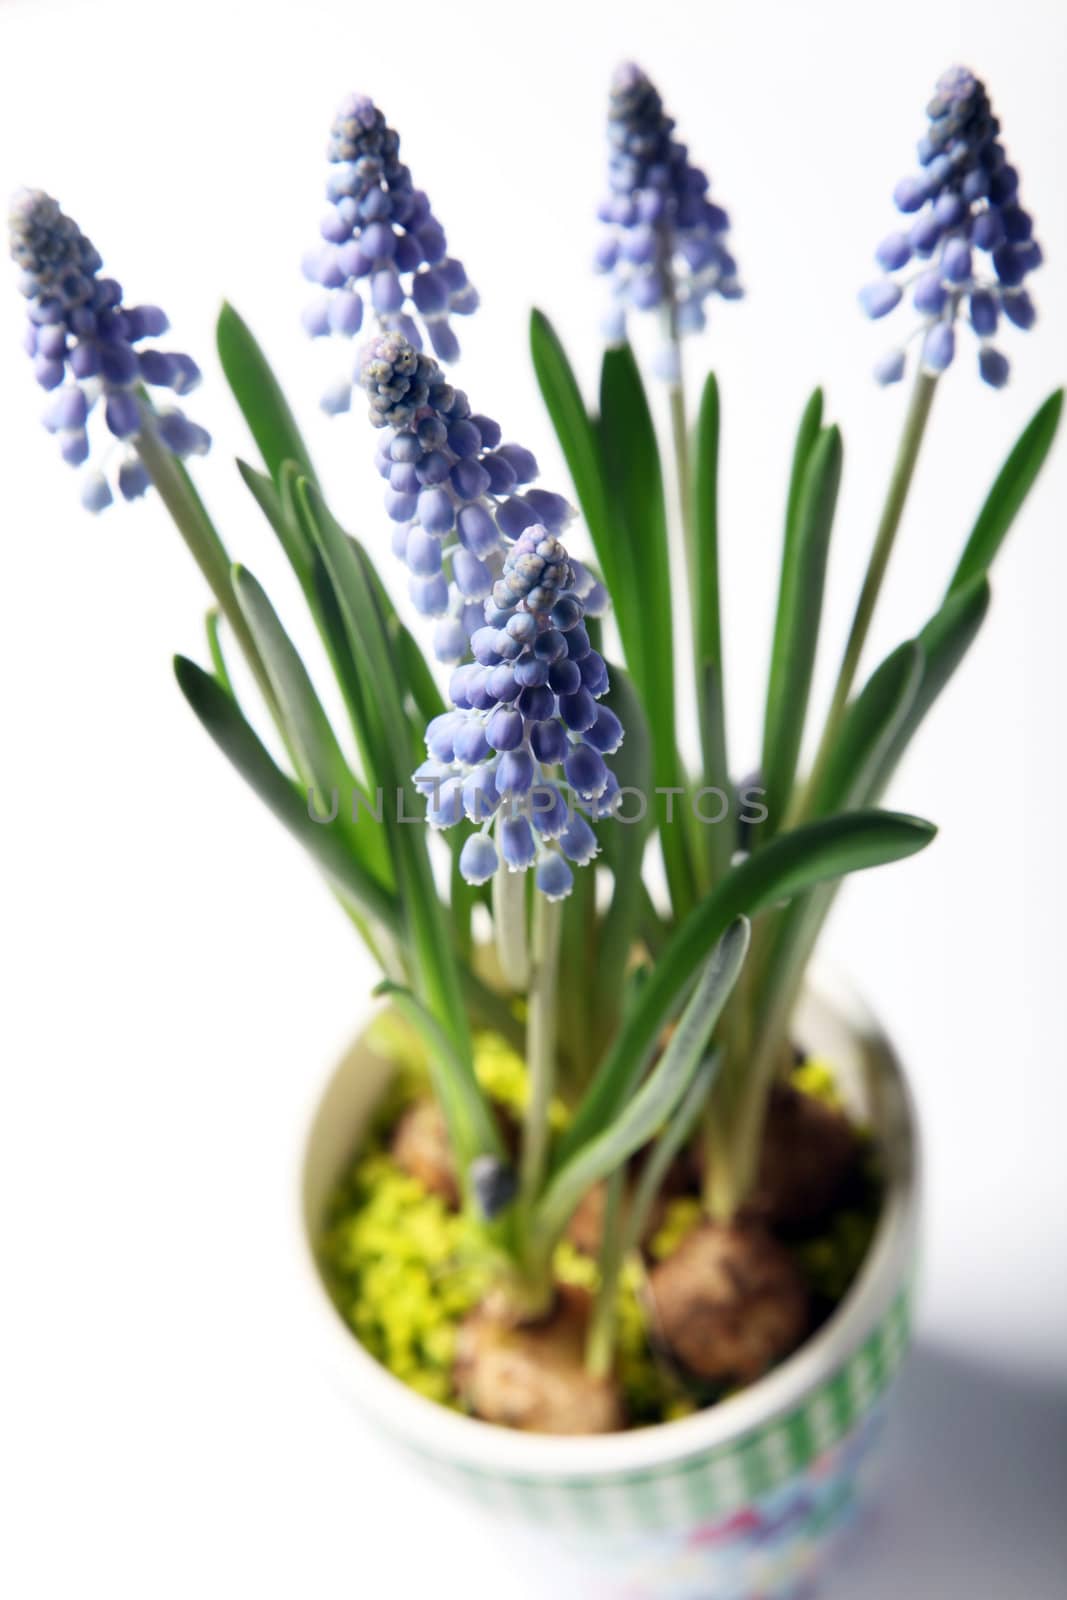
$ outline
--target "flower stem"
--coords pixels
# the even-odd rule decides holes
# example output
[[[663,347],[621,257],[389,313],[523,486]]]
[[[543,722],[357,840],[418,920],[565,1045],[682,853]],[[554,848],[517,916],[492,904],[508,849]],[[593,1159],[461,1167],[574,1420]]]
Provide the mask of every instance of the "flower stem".
[[[512,871],[502,864],[492,879],[492,909],[497,953],[503,978],[508,988],[516,992],[525,989],[529,974],[529,959],[526,926],[526,873]]]
[[[184,467],[162,443],[156,433],[153,416],[147,403],[141,402],[145,424],[134,440],[137,453],[161,499],[215,596],[219,609],[233,631],[272,716],[284,732],[280,711],[272,685],[233,590],[229,555]]]
[[[708,641],[718,630],[717,587],[714,617],[704,610],[708,602],[697,529],[682,344],[678,328],[676,303],[672,294],[663,317],[664,336],[670,353],[671,377],[667,387],[676,496],[690,604],[690,636],[697,704],[697,722],[701,737],[705,784],[722,786],[724,757],[717,739],[708,739],[714,727],[720,735],[723,727],[721,677],[716,665],[709,673]],[[706,845],[696,848],[691,857],[700,869],[703,888],[717,875],[722,865],[719,845],[725,845],[729,828],[726,823],[701,830],[708,835]],[[683,826],[691,828],[688,813]]]
[[[599,1282],[587,1337],[585,1363],[587,1371],[594,1378],[605,1378],[612,1368],[615,1351],[619,1277],[624,1258],[622,1204],[626,1168],[623,1164],[607,1180],[599,1258]]]
[[[558,969],[563,905],[535,891],[532,923],[531,960],[527,1002],[527,1051],[528,1097],[524,1117],[520,1177],[520,1195],[523,1211],[527,1213],[537,1197],[543,1177],[548,1147],[550,1105],[555,1086],[558,1018],[557,1011]]]
[[[815,791],[837,734],[851,691],[913,478],[937,386],[937,377],[920,370],[913,389],[871,554],[812,772],[799,803],[788,820],[794,824],[803,813]]]

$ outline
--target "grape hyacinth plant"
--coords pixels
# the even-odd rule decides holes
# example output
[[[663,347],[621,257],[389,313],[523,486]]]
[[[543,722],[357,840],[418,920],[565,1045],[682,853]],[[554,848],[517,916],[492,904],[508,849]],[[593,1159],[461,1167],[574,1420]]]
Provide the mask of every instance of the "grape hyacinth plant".
[[[28,349],[65,459],[87,464],[93,415],[116,442],[117,469],[98,456],[82,496],[90,509],[155,487],[210,586],[205,666],[177,657],[179,689],[214,742],[316,866],[381,973],[383,1045],[401,1069],[372,1134],[334,1198],[321,1255],[340,1310],[370,1352],[425,1396],[499,1425],[561,1433],[605,1432],[685,1416],[756,1380],[800,1346],[850,1289],[880,1206],[878,1156],[842,1108],[830,1064],[795,1058],[792,1020],[812,953],[844,877],[924,850],[933,826],[881,805],[900,759],[975,639],[989,606],[991,565],[1050,451],[1060,418],[1062,390],[1040,406],[998,472],[930,618],[862,679],[866,639],[960,317],[979,335],[981,377],[999,389],[1008,365],[991,341],[1001,317],[1027,328],[1035,317],[1025,283],[1041,259],[983,84],[962,67],[940,78],[919,154],[921,172],[895,191],[910,224],[877,251],[885,276],[860,297],[871,316],[893,310],[910,267],[923,350],[860,595],[810,771],[802,768],[844,444],[817,388],[802,413],[786,484],[781,563],[762,729],[750,750],[727,739],[718,492],[721,398],[714,373],[690,406],[682,368],[696,359],[709,297],[740,294],[727,223],[647,75],[628,64],[611,81],[607,125],[609,195],[598,262],[615,300],[592,410],[553,325],[537,310],[529,328],[534,372],[572,480],[573,498],[540,486],[536,456],[473,406],[450,372],[459,352],[450,319],[478,301],[380,111],[364,96],[346,98],[333,124],[323,242],[303,264],[319,293],[304,315],[309,334],[361,341],[326,409],[346,413],[358,388],[370,415],[345,419],[385,482],[383,515],[359,538],[340,523],[266,354],[232,306],[218,318],[220,364],[262,460],[238,471],[288,563],[333,681],[325,698],[261,582],[233,559],[194,481],[208,436],[155,392],[184,395],[200,374],[190,357],[158,349],[167,321],[155,305],[128,305],[93,246],[50,197],[26,190],[11,208],[11,245],[29,307]],[[660,316],[665,344],[650,386],[626,331],[631,312]],[[398,605],[380,573],[387,547],[406,567],[407,595]],[[248,709],[232,650],[241,652],[262,705]],[[903,375],[900,350],[879,367],[882,383]]]

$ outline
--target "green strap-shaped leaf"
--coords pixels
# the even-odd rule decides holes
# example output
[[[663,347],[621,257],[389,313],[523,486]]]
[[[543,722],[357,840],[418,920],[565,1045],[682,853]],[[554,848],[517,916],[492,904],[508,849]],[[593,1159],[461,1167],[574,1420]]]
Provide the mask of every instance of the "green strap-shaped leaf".
[[[534,1213],[531,1230],[535,1254],[547,1253],[565,1227],[584,1194],[618,1167],[662,1129],[688,1090],[703,1061],[711,1034],[740,972],[748,947],[750,930],[747,920],[741,916],[728,927],[705,963],[677,1027],[653,1072],[631,1100],[619,1107],[617,1114],[558,1167]]]
[[[173,662],[177,679],[185,698],[213,740],[276,817],[315,860],[345,898],[351,898],[361,913],[396,933],[400,928],[399,908],[395,899],[366,869],[354,855],[342,835],[331,823],[310,819],[307,798],[277,766],[233,700],[212,675],[180,655]]]
[[[273,479],[239,458],[236,463],[241,477],[275,533],[306,595],[310,593],[313,568],[313,553],[302,533],[298,520],[287,508],[280,491]]]
[[[629,345],[605,350],[601,374],[599,434],[619,560],[631,576],[635,591],[635,613],[631,624],[618,614],[627,662],[643,702],[652,739],[654,784],[657,788],[683,790],[687,787],[676,746],[672,603],[667,521],[661,465],[653,422],[637,362]],[[690,811],[677,796],[673,821],[660,827],[660,838],[671,898],[676,914],[684,915],[694,899],[694,873],[689,839]],[[631,643],[635,631],[643,641],[635,661]]]
[[[599,448],[594,425],[588,414],[570,362],[555,329],[543,311],[533,309],[530,323],[530,346],[533,363],[540,390],[566,460],[579,501],[609,587],[615,588],[613,565],[617,555],[610,543],[608,507],[602,480]]]
[[[663,1131],[642,1160],[640,1174],[626,1215],[621,1246],[623,1256],[638,1248],[645,1234],[655,1201],[675,1160],[689,1140],[704,1109],[721,1066],[721,1055],[714,1051],[705,1057],[685,1095]]]
[[[906,748],[973,642],[989,606],[989,581],[981,576],[945,602],[915,640],[899,648],[878,668],[847,714],[827,768],[826,787],[819,790],[827,809],[874,805],[880,800]],[[810,956],[836,896],[837,883],[828,882],[785,907],[773,932],[760,989],[761,1057],[770,1060],[792,1012]],[[917,682],[912,680],[916,658],[920,664]]]
[[[728,926],[739,915],[748,916],[826,880],[907,857],[928,846],[936,831],[932,825],[915,817],[880,811],[864,811],[811,823],[784,834],[738,864],[672,934],[658,955],[655,967],[641,987],[631,1011],[559,1145],[556,1160],[561,1164],[612,1119],[639,1081],[665,1025],[671,1020],[702,962]]]
[[[787,522],[764,725],[762,773],[768,819],[759,832],[762,839],[772,835],[781,821],[792,791],[803,733],[816,654],[830,538],[842,468],[842,442],[838,428],[824,429],[810,450],[794,512]]]
[[[947,591],[949,596],[957,593],[988,570],[1047,457],[1058,429],[1062,411],[1064,391],[1060,389],[1050,395],[1027,424],[1001,469],[980,511]]]
[[[424,653],[414,636],[401,620],[372,560],[359,540],[350,535],[350,541],[360,561],[368,584],[372,590],[384,621],[392,652],[396,659],[398,681],[412,701],[412,731],[417,764],[424,758],[423,741],[426,726],[433,718],[447,710]]]
[[[210,657],[216,678],[223,689],[233,696],[233,688],[221,643],[220,630],[220,613],[217,607],[213,607],[205,614],[205,629]]]
[[[718,545],[718,489],[721,406],[715,373],[709,373],[702,394],[697,423],[694,468],[694,509],[696,521],[696,589],[694,616],[698,662],[704,665],[713,663],[722,674],[722,655]]]
[[[988,610],[991,594],[988,578],[982,574],[954,592],[920,632],[917,641],[923,653],[923,671],[913,699],[882,754],[864,795],[864,803],[872,803],[883,794],[906,748],[973,643]]]
[[[302,661],[260,584],[247,569],[237,566],[233,569],[233,588],[271,679],[299,776],[322,812],[331,808],[331,794],[339,797],[340,814],[335,825],[350,838],[351,846],[367,868],[392,888],[392,875],[383,832],[374,821],[379,806],[356,781]],[[353,824],[353,812],[356,807],[363,824]]]
[[[311,458],[283,392],[261,348],[245,322],[232,306],[224,304],[219,315],[216,334],[218,351],[225,376],[246,421],[272,479],[278,484],[282,466],[287,460],[296,463],[301,474],[314,482],[315,474]]]
[[[403,929],[398,902],[362,867],[333,825],[311,820],[306,799],[287,775],[279,769],[231,697],[216,679],[187,658],[175,657],[175,672],[182,692],[209,735],[277,819],[305,849],[336,889],[343,905],[352,906],[359,915],[382,925],[396,941],[402,939]],[[462,967],[459,978],[469,1012],[480,1024],[503,1037],[514,1050],[522,1051],[524,1032],[505,1001],[466,966]]]
[[[613,879],[611,902],[602,922],[595,963],[586,969],[593,974],[590,997],[588,976],[584,977],[586,1003],[592,1002],[595,1040],[602,1042],[612,1033],[620,1013],[623,991],[623,976],[635,943],[643,904],[642,866],[652,822],[652,766],[650,734],[642,705],[629,677],[614,664],[609,667],[610,690],[604,701],[619,718],[626,733],[622,745],[610,761],[621,788],[630,792],[623,795],[619,817],[607,817],[597,825],[598,838]]]
[[[808,399],[801,417],[795,441],[787,499],[785,522],[786,540],[790,539],[795,531],[808,466],[812,451],[822,431],[824,398],[822,389],[817,387]]]
[[[424,815],[412,786],[410,730],[396,678],[385,622],[359,550],[333,517],[314,484],[302,479],[295,490],[304,525],[322,555],[341,613],[355,669],[361,682],[373,687],[364,697],[366,728],[374,769],[386,794],[385,817],[412,963],[418,978],[419,997],[428,1004],[465,1058],[470,1054],[469,1030],[455,957],[431,868]],[[397,798],[402,801],[404,822],[393,807]]]
[[[278,483],[239,460],[238,465],[241,476],[279,539],[302,589],[321,636],[332,671],[342,694],[356,741],[363,778],[372,791],[379,780],[369,740],[365,693],[348,644],[340,608],[322,557],[306,528],[304,515],[296,495],[296,484],[301,481],[299,466],[288,459],[281,464]]]
[[[601,966],[600,941],[608,924],[597,916],[595,868],[576,868],[573,888],[560,907],[561,922],[556,997],[557,1025],[557,1088],[564,1100],[572,1104],[588,1084],[597,1056],[597,1047],[594,1042],[595,1004],[594,983]],[[598,829],[602,835],[606,824],[601,823]]]
[[[319,788],[324,801],[332,788],[348,789],[354,781],[347,762],[301,658],[289,638],[263,588],[248,569],[235,564],[232,577],[237,598],[269,672],[305,785]]]
[[[426,1047],[432,1083],[448,1127],[450,1147],[461,1170],[465,1185],[470,1162],[482,1154],[492,1154],[504,1159],[506,1152],[500,1131],[466,1058],[457,1050],[454,1042],[426,1006],[406,987],[386,981],[377,986],[376,994],[387,997],[418,1034]]]
[[[598,422],[588,414],[574,371],[556,331],[545,314],[536,309],[531,313],[530,344],[534,367],[543,398],[567,464],[612,604],[629,668],[640,683],[645,642],[640,623],[637,577],[620,540]]]
[[[874,786],[895,738],[917,698],[926,662],[924,648],[918,640],[905,642],[880,665],[857,698],[848,707],[810,802],[812,816],[829,816],[875,802]],[[762,1035],[768,1046],[759,1059],[773,1061],[772,1043],[786,1026],[810,955],[839,887],[839,881],[828,881],[797,897],[770,919],[766,935],[768,952],[758,975],[758,1008]]]
[[[827,816],[864,801],[894,737],[915,700],[924,673],[925,657],[921,642],[906,641],[884,661],[848,708],[811,800],[811,816]]]
[[[718,484],[720,437],[720,400],[715,374],[707,375],[697,422],[694,470],[694,556],[695,578],[692,609],[699,720],[705,784],[731,794],[726,726],[719,570]],[[706,854],[712,883],[728,870],[731,856],[732,824],[726,819],[721,825],[704,827]]]

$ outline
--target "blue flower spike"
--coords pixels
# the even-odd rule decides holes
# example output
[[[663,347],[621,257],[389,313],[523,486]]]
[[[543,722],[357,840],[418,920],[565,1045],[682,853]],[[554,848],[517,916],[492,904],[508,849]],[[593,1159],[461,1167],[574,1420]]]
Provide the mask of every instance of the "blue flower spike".
[[[385,482],[384,504],[394,528],[392,546],[409,571],[409,597],[421,615],[434,619],[433,649],[438,660],[454,666],[467,654],[472,636],[484,625],[484,606],[503,570],[507,548],[527,529],[537,524],[553,534],[562,532],[574,513],[564,497],[536,487],[537,462],[529,450],[503,441],[500,426],[488,416],[472,414],[466,394],[450,385],[435,359],[415,349],[400,333],[385,332],[372,339],[361,355],[360,372],[373,424],[383,432],[376,463]],[[574,586],[591,615],[604,606],[607,598],[583,567],[572,563]]]
[[[571,862],[585,865],[596,855],[596,839],[580,811],[595,808],[602,815],[605,798],[618,790],[604,759],[620,747],[624,732],[613,712],[597,703],[608,687],[607,672],[584,627],[585,608],[575,585],[574,566],[560,540],[543,526],[533,525],[512,542],[472,640],[473,660],[455,669],[448,688],[453,710],[433,720],[427,731],[428,761],[416,773],[416,784],[427,797],[430,824],[444,829],[467,819],[482,829],[464,843],[459,868],[470,883],[484,883],[501,868],[515,872],[534,868],[536,888],[550,900],[566,898],[574,884]]]
[[[458,863],[466,882],[484,885],[501,869],[520,873],[534,868],[536,888],[551,900],[563,899],[573,889],[572,863],[585,866],[596,856],[596,838],[583,813],[608,813],[619,787],[603,758],[620,748],[624,730],[612,710],[597,703],[610,687],[604,661],[591,646],[584,619],[607,604],[602,588],[568,553],[558,536],[572,514],[563,497],[528,486],[537,475],[536,460],[523,446],[502,444],[498,424],[472,411],[466,396],[448,382],[437,362],[394,332],[378,335],[362,353],[361,372],[373,425],[384,432],[377,462],[386,482],[386,510],[398,529],[393,544],[408,566],[410,594],[418,610],[436,618],[437,655],[456,662],[449,684],[450,710],[433,719],[426,730],[427,759],[413,775],[432,826],[443,830],[467,820],[480,828],[463,844]]]
[[[32,359],[38,384],[50,395],[43,417],[45,427],[56,436],[64,461],[83,468],[81,500],[86,509],[97,514],[113,502],[115,489],[128,501],[145,494],[150,480],[132,444],[147,422],[137,390],[159,388],[183,396],[199,383],[200,371],[190,356],[144,344],[168,331],[167,317],[157,305],[126,306],[120,283],[102,275],[102,258],[87,238],[51,197],[39,190],[23,190],[14,197],[9,216],[12,257],[20,270],[20,288],[29,305],[25,348]],[[211,437],[174,405],[159,409],[152,423],[162,444],[179,456],[207,453]],[[95,466],[91,465],[90,429],[99,418],[113,445]]]
[[[742,295],[735,262],[728,245],[729,217],[709,196],[709,182],[704,172],[690,162],[686,146],[674,137],[675,121],[666,114],[660,95],[642,69],[630,62],[617,68],[611,87],[608,128],[609,147],[608,193],[597,213],[605,228],[594,259],[597,270],[609,276],[613,300],[603,328],[610,343],[623,340],[629,311],[662,310],[673,317],[677,334],[701,331],[706,323],[706,303],[712,295],[735,300]],[[674,351],[664,351],[659,361],[662,376],[672,381]]]
[[[303,324],[310,337],[338,336],[351,340],[371,316],[379,329],[397,331],[418,351],[427,342],[441,362],[455,362],[460,349],[450,318],[474,312],[479,300],[461,262],[448,254],[446,237],[425,193],[414,187],[409,169],[399,160],[399,137],[369,97],[350,94],[337,110],[328,142],[327,208],[320,224],[321,243],[304,256],[303,273],[318,289],[304,311]],[[331,415],[348,410],[358,371],[350,381],[335,381],[322,396],[322,408]]]
[[[920,173],[903,178],[894,191],[895,206],[909,219],[907,227],[887,235],[874,254],[884,274],[859,292],[861,308],[874,320],[890,314],[909,291],[920,320],[913,333],[920,341],[922,370],[935,377],[955,359],[957,322],[965,316],[979,342],[978,366],[982,379],[996,389],[1003,387],[1009,376],[1009,362],[992,343],[1002,317],[1025,331],[1037,317],[1025,282],[1042,261],[1042,251],[1033,236],[1033,221],[1018,201],[1019,175],[1008,162],[985,86],[969,69],[957,66],[943,74],[927,110],[928,128],[918,147]],[[906,369],[906,351],[898,346],[877,362],[873,375],[881,385],[899,381]]]

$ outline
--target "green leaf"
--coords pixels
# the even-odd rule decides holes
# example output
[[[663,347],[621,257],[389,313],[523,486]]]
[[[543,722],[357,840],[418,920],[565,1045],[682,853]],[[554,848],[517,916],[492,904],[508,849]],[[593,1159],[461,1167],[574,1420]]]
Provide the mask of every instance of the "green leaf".
[[[611,1123],[602,1123],[594,1135],[566,1160],[561,1161],[534,1213],[531,1229],[535,1251],[548,1252],[587,1191],[619,1167],[661,1129],[688,1090],[703,1061],[710,1036],[740,972],[748,949],[750,930],[747,920],[741,916],[728,927],[705,963],[677,1027],[654,1070],[632,1099],[621,1105]]]
[[[530,323],[530,345],[533,363],[540,390],[566,460],[582,510],[609,586],[615,588],[608,568],[614,564],[615,552],[611,545],[607,502],[601,475],[601,465],[595,427],[588,414],[573,370],[555,329],[543,312],[533,309]]]
[[[241,477],[275,533],[305,593],[309,593],[312,580],[313,554],[302,534],[298,520],[287,508],[280,492],[271,478],[239,458],[236,464]]]
[[[607,464],[604,458],[599,420],[588,414],[576,377],[558,335],[545,314],[536,309],[531,313],[530,342],[534,367],[543,398],[567,464],[592,541],[601,575],[612,597],[613,611],[623,640],[625,657],[632,672],[639,672],[643,649],[636,578],[618,537]]]
[[[667,524],[661,464],[651,413],[633,351],[626,345],[605,350],[602,369],[600,439],[620,564],[625,568],[634,591],[634,610],[626,617],[616,598],[616,610],[627,663],[643,703],[652,738],[654,783],[657,788],[685,790],[686,785],[676,745],[672,602]],[[689,808],[675,806],[676,822],[661,827],[660,838],[672,903],[677,914],[684,914],[694,898],[694,874],[688,838]],[[634,645],[635,634],[643,643]]]
[[[412,732],[417,765],[422,758],[425,728],[434,717],[444,712],[446,708],[424,653],[414,636],[401,620],[370,556],[358,539],[350,535],[350,541],[358,556],[385,623],[391,650],[397,661],[398,679],[412,703]]]
[[[217,347],[225,376],[247,423],[271,477],[277,484],[283,462],[296,462],[301,474],[314,482],[315,474],[311,458],[280,386],[262,350],[244,321],[232,306],[224,303],[217,322]]]
[[[446,1120],[450,1146],[463,1175],[465,1184],[470,1163],[480,1155],[491,1154],[504,1159],[507,1153],[498,1127],[478,1083],[470,1056],[460,1052],[437,1019],[409,989],[387,980],[377,986],[375,993],[388,998],[421,1038],[426,1048],[432,1084]]]
[[[661,462],[653,422],[637,362],[629,344],[605,350],[601,371],[599,444],[614,536],[607,564],[597,546],[606,580],[614,593],[613,567],[623,567],[629,572],[637,610],[624,619],[627,632],[639,630],[656,642],[670,636],[668,631],[655,633],[658,624],[669,630],[671,614],[667,520]],[[673,669],[669,651],[651,649],[645,668],[647,701],[654,694],[673,719]],[[672,670],[656,670],[662,661]],[[647,705],[651,720],[655,707]]]
[[[696,524],[696,603],[694,609],[696,624],[697,661],[703,666],[713,662],[721,675],[722,661],[718,548],[718,486],[720,431],[720,403],[718,385],[714,373],[709,373],[703,390],[697,424],[694,469],[694,505]]]
[[[229,555],[184,463],[167,448],[159,437],[156,414],[150,400],[141,391],[139,399],[146,422],[137,436],[137,451],[158,493],[212,591],[222,614],[226,619],[272,715],[276,714],[270,682],[232,590]]]
[[[248,570],[236,565],[232,573],[235,593],[269,674],[298,774],[321,814],[332,807],[334,795],[341,809],[335,826],[348,837],[351,847],[366,867],[391,888],[392,876],[383,833],[369,814],[379,809],[355,778],[304,665],[261,586]],[[368,819],[362,827],[352,821],[354,803],[358,802],[358,814]]]
[[[313,821],[309,815],[307,798],[277,766],[235,703],[213,676],[179,655],[173,664],[181,691],[207,732],[272,813],[312,857],[343,896],[356,904],[361,913],[395,932],[399,931],[399,910],[395,899],[365,868],[354,855],[341,834],[331,823]]]
[[[955,594],[989,569],[1004,539],[1029,492],[1049,453],[1059,425],[1063,405],[1064,391],[1060,389],[1049,396],[1026,426],[1001,469],[983,505],[947,591],[948,596]]]
[[[205,628],[210,656],[215,675],[220,685],[233,697],[234,692],[222,648],[220,634],[220,613],[218,607],[213,607],[205,614]]]
[[[884,792],[906,748],[973,643],[988,610],[991,594],[988,579],[983,575],[955,591],[920,632],[917,641],[923,652],[923,672],[914,697],[887,745],[869,782],[866,799],[872,802]]]
[[[923,676],[925,659],[923,647],[919,641],[906,641],[879,666],[855,700],[849,705],[810,802],[812,816],[825,816],[844,810],[867,796],[871,781],[880,768],[892,740],[914,702]]]
[[[360,551],[333,517],[314,484],[302,479],[296,486],[296,496],[307,531],[320,552],[337,600],[357,676],[371,691],[364,695],[366,734],[376,773],[386,795],[387,832],[406,929],[407,949],[416,975],[419,994],[446,1028],[461,1054],[469,1049],[469,1032],[454,952],[434,880],[427,845],[428,830],[411,782],[410,729],[401,697],[384,618]],[[407,822],[399,821],[392,801],[401,797]]]
[[[814,822],[785,833],[738,864],[672,934],[658,955],[655,967],[641,987],[631,1012],[559,1145],[557,1160],[563,1162],[612,1120],[638,1083],[665,1025],[671,1020],[698,968],[730,923],[739,915],[749,916],[824,881],[907,857],[928,846],[936,831],[932,825],[914,817],[879,811],[864,811]]]
[[[732,796],[727,745],[718,546],[718,470],[720,443],[720,399],[715,374],[707,375],[697,422],[694,475],[694,561],[695,577],[692,609],[698,705],[704,784]],[[703,830],[710,881],[714,882],[728,870],[731,856],[731,827],[726,823]]]
[[[638,1248],[645,1234],[655,1201],[675,1160],[689,1140],[704,1109],[721,1066],[721,1056],[717,1051],[705,1057],[685,1095],[663,1131],[642,1160],[640,1173],[625,1219],[621,1249],[623,1257]]]
[[[857,698],[848,706],[810,802],[812,816],[828,816],[875,802],[879,774],[895,739],[915,703],[926,665],[924,646],[917,640],[905,642],[879,666]],[[841,884],[833,879],[796,898],[770,919],[765,933],[767,954],[761,964],[754,1006],[759,1018],[759,1036],[762,1046],[744,1066],[749,1081],[755,1068],[770,1073],[779,1040],[787,1027],[810,956]]]
[[[635,943],[642,909],[642,866],[651,825],[652,783],[651,742],[645,714],[630,678],[613,663],[609,668],[611,689],[602,702],[615,712],[625,729],[623,744],[610,761],[621,788],[635,793],[624,797],[620,812],[627,818],[635,810],[635,796],[645,797],[646,815],[627,821],[608,816],[597,825],[598,838],[613,879],[612,898],[602,923],[595,964],[591,965],[592,996],[587,972],[583,979],[587,1002],[592,1004],[596,1039],[601,1042],[611,1034],[619,1016],[623,990],[623,976]]]
[[[234,591],[269,672],[304,784],[318,789],[324,803],[334,787],[344,792],[354,783],[346,760],[302,660],[285,631],[264,590],[251,572],[237,564],[233,569]]]
[[[768,819],[761,830],[763,837],[776,831],[791,795],[804,728],[817,647],[829,544],[842,468],[842,441],[836,425],[823,431],[811,449],[785,539],[764,726],[762,770]]]
[[[812,451],[822,431],[824,398],[822,389],[817,387],[810,396],[801,417],[795,442],[787,500],[785,523],[787,541],[792,537],[796,526],[808,466]]]
[[[876,804],[885,791],[902,754],[973,641],[988,609],[990,595],[988,581],[982,576],[947,600],[915,640],[898,648],[879,667],[848,711],[819,796],[826,808]],[[835,898],[838,884],[830,881],[794,901],[782,913],[773,931],[759,993],[760,1039],[757,1058],[770,1063],[787,1026],[809,959]],[[916,659],[920,666],[917,680],[913,676]]]

